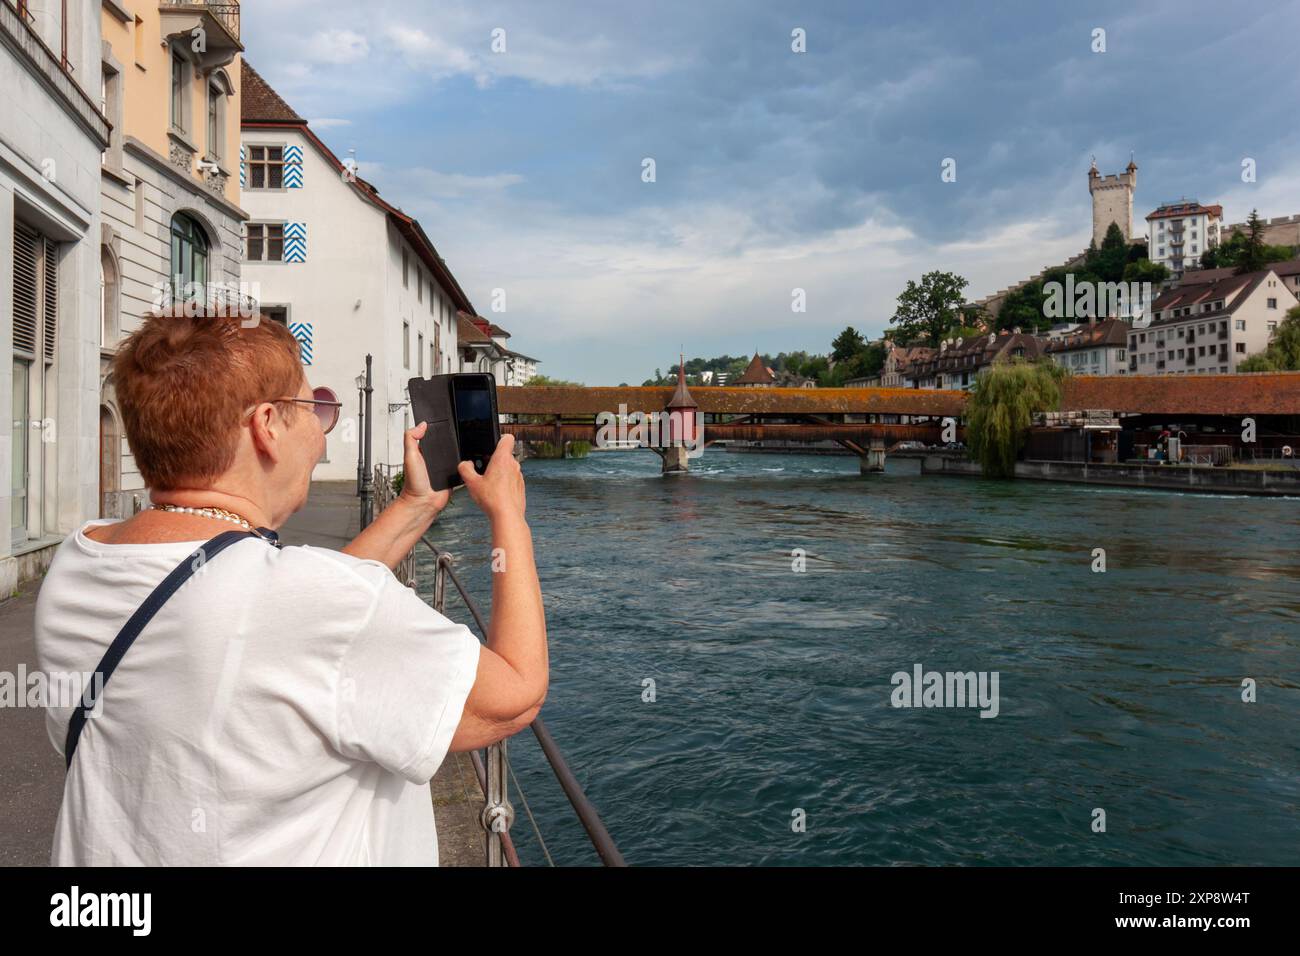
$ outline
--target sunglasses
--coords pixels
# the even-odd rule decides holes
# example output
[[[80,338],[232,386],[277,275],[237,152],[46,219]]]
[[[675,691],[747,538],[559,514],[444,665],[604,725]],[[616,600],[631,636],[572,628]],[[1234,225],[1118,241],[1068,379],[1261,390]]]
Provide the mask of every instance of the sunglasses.
[[[342,404],[334,393],[329,387],[319,386],[313,389],[313,398],[309,399],[299,398],[284,398],[275,400],[312,404],[314,413],[320,422],[324,433],[329,433],[338,421]]]

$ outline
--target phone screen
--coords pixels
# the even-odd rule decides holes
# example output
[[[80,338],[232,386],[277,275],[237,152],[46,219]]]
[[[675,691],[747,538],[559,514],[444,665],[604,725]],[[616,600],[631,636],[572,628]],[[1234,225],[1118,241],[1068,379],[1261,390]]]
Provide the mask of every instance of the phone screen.
[[[458,376],[453,381],[457,431],[461,460],[469,460],[480,474],[484,472],[495,447],[496,425],[493,404],[487,381],[483,378]]]

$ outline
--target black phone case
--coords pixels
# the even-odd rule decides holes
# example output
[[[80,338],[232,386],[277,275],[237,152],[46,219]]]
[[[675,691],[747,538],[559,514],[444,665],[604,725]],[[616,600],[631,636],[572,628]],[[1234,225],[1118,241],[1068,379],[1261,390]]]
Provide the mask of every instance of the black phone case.
[[[420,445],[433,490],[438,491],[455,487],[463,484],[457,467],[462,459],[457,426],[453,381],[457,376],[480,375],[488,381],[491,398],[494,437],[499,441],[495,380],[485,373],[450,373],[431,376],[427,379],[413,378],[407,381],[414,423],[427,422],[427,428]]]
[[[422,421],[429,423],[420,444],[433,490],[438,491],[455,487],[463,483],[458,472],[460,458],[450,374],[432,376],[428,379],[412,378],[408,383],[413,419],[416,424]]]

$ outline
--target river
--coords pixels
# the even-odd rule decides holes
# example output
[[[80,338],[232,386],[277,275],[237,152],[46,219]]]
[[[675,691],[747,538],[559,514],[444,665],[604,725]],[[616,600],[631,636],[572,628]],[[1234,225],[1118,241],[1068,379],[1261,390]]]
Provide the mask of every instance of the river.
[[[631,865],[1039,865],[1296,864],[1300,826],[1300,501],[921,476],[916,462],[891,460],[884,475],[860,476],[856,457],[710,452],[685,476],[663,478],[652,452],[598,453],[584,460],[525,462],[528,507],[548,617],[552,681],[542,717]],[[511,762],[555,864],[592,864],[597,859],[529,731],[511,741]],[[982,718],[978,709],[893,707],[894,673],[927,670],[998,673],[998,716]],[[432,530],[486,611],[491,588],[487,524],[461,490]],[[525,865],[547,863],[512,782],[516,840]],[[458,601],[449,597],[448,616],[469,621]],[[1242,701],[1245,679],[1255,681],[1255,702]]]

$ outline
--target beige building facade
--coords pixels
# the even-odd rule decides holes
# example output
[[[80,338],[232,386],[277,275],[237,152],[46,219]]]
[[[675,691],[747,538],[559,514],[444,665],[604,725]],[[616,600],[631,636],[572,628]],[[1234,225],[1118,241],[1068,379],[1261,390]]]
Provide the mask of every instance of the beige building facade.
[[[120,339],[137,329],[150,311],[179,302],[235,308],[251,303],[240,299],[241,231],[245,215],[239,205],[240,88],[238,83],[241,52],[239,3],[189,0],[160,4],[152,0],[102,0],[102,103],[114,133],[102,160],[100,265],[103,286],[99,342],[100,414],[99,511],[105,516],[125,515],[147,497],[124,436],[108,364]]]

